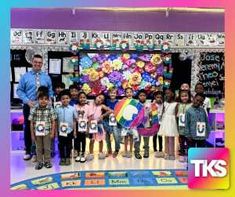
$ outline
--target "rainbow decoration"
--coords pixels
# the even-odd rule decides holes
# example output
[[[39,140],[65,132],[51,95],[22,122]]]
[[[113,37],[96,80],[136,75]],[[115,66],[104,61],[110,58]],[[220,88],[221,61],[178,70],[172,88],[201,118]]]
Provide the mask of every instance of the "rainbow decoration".
[[[150,112],[151,120],[151,127],[146,128],[142,127],[137,128],[139,134],[142,136],[146,137],[153,136],[157,133],[159,128],[158,117],[158,109],[156,103],[152,103],[151,106],[151,111],[150,109],[151,113]],[[144,125],[149,117],[146,117],[144,118],[145,120],[143,124]]]
[[[152,122],[153,126],[154,124],[158,124],[158,108],[156,104],[157,103],[152,103],[151,106],[151,114]]]
[[[138,126],[142,121],[144,117],[144,107],[141,103],[134,99],[121,99],[123,100],[119,101],[115,107],[114,112],[117,122],[126,128],[133,128]]]

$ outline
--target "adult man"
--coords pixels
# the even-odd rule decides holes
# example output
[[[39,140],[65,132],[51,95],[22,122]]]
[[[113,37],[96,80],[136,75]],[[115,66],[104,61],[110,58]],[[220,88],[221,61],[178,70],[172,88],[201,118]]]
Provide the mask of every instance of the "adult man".
[[[30,129],[30,123],[28,119],[30,112],[30,108],[34,107],[37,101],[37,91],[40,86],[45,86],[48,88],[49,92],[49,96],[52,97],[53,95],[52,87],[52,83],[50,78],[47,73],[42,72],[42,70],[43,60],[41,55],[35,54],[32,60],[32,70],[24,74],[20,80],[19,84],[17,88],[17,93],[19,97],[23,102],[24,128],[24,135],[25,151],[24,160],[28,160],[31,159],[32,149],[32,143]]]

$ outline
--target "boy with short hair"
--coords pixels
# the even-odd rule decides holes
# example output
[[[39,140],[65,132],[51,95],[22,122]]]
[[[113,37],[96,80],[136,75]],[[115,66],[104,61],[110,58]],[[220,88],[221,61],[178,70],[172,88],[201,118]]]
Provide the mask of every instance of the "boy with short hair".
[[[62,105],[57,108],[56,111],[57,115],[58,131],[59,148],[60,156],[60,165],[69,165],[71,164],[70,159],[70,153],[72,149],[72,144],[73,134],[76,129],[76,125],[77,113],[74,107],[69,105],[71,95],[70,94],[69,90],[63,90],[59,95]]]
[[[197,93],[194,98],[193,101],[193,105],[186,111],[185,116],[185,134],[187,138],[189,148],[192,147],[205,147],[206,145],[206,139],[208,138],[210,130],[208,122],[208,118],[206,113],[204,109],[201,107],[203,103],[205,97],[203,94]]]
[[[49,95],[44,91],[38,93],[38,105],[35,106],[32,110],[29,117],[30,122],[31,136],[33,143],[35,140],[36,147],[37,163],[35,167],[36,170],[40,170],[43,166],[43,165],[47,168],[51,168],[52,166],[51,161],[50,163],[51,155],[51,139],[53,139],[55,134],[55,121],[56,117],[55,113],[53,109],[49,104]],[[44,159],[43,156],[43,152],[44,154]]]

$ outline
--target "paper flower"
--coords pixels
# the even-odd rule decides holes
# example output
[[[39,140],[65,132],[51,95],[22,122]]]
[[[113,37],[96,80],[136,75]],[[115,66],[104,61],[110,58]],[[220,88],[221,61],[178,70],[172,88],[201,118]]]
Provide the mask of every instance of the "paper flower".
[[[98,74],[99,74],[99,78],[103,78],[104,76],[104,75],[103,71],[99,71]]]
[[[105,73],[111,73],[112,71],[111,63],[109,61],[105,61],[102,65],[102,71]]]
[[[82,90],[87,94],[88,94],[92,91],[91,90],[90,86],[86,83],[84,85],[83,83]]]
[[[97,59],[98,63],[102,64],[107,60],[107,56],[104,54],[99,54],[98,56],[97,54]]]
[[[129,84],[133,86],[138,85],[141,83],[141,78],[142,80],[141,74],[137,72],[136,72],[132,74],[129,80]]]
[[[107,84],[107,89],[110,89],[114,87],[114,84],[110,83]]]
[[[144,73],[142,72],[144,72],[143,68],[137,67],[138,66],[134,67],[134,72]]]
[[[163,82],[163,77],[161,76],[159,78],[158,76],[158,81],[162,86]]]
[[[91,69],[89,75],[89,80],[91,81],[95,81],[99,79],[99,74],[95,69]]]
[[[91,66],[93,62],[92,61],[88,56],[85,56],[81,58],[80,61],[80,65],[83,69],[91,67]]]
[[[100,81],[103,86],[107,86],[110,82],[108,78],[109,77],[105,77],[100,80]]]
[[[94,81],[90,83],[90,85],[92,88],[92,94],[95,95],[96,95],[102,92],[102,85],[100,81],[101,80],[96,80],[98,81]]]
[[[118,90],[118,95],[123,96],[124,96],[125,92],[125,90],[121,88],[119,89]]]
[[[92,68],[97,69],[99,68],[97,67],[101,66],[96,62],[92,64]]]
[[[130,87],[127,80],[123,80],[122,83],[122,88],[125,89],[128,87]]]
[[[151,85],[152,84],[144,80],[142,80],[140,86],[141,89],[145,89],[146,87]]]
[[[117,71],[113,71],[115,72],[110,73],[108,76],[110,82],[115,83],[119,81],[122,81],[123,79],[123,77],[121,73]]]
[[[136,53],[132,53],[130,59],[133,59],[135,60],[140,56]]]
[[[125,80],[129,80],[130,76],[131,76],[131,72],[128,70],[127,70],[123,72],[123,77]]]
[[[149,63],[147,64],[146,64],[144,68],[146,72],[152,73],[156,71],[156,68],[153,64]]]
[[[143,68],[145,65],[146,64],[142,61],[137,61],[136,64],[139,68]]]
[[[142,79],[147,82],[150,82],[152,79],[151,75],[147,72],[144,72],[142,75]]]
[[[112,66],[113,70],[120,70],[122,67],[122,61],[121,61],[117,59],[112,62]]]
[[[139,59],[145,62],[149,62],[151,59],[151,55],[149,54],[143,54],[145,55],[141,55],[140,54]]]
[[[131,54],[125,53],[122,55],[123,61],[125,61],[129,59],[130,59],[131,56],[129,55]]]
[[[133,84],[132,89],[134,92],[135,95],[136,93],[139,89],[139,86],[138,85],[134,85]]]
[[[81,68],[80,70],[81,74],[86,75],[88,75],[90,73],[91,69],[92,68],[87,69],[83,69]]]
[[[107,59],[111,60],[112,61],[118,58],[117,54],[110,54]]]
[[[150,61],[153,65],[157,65],[161,64],[162,60],[160,55],[158,54],[154,54],[156,55],[153,55]]]
[[[80,82],[83,84],[84,84],[89,82],[89,78],[88,75],[84,75],[80,78]]]
[[[135,59],[130,59],[126,61],[125,64],[130,67],[137,62],[136,61]]]

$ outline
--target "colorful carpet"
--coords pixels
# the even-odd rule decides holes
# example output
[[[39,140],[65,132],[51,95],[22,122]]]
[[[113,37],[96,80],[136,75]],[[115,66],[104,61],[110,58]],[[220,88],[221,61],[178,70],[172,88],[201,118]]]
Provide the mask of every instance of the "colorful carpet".
[[[60,173],[54,174],[38,177],[31,179],[22,181],[11,185],[11,190],[60,190],[91,189],[136,189],[140,188],[145,189],[187,189],[187,170],[175,170],[132,170],[94,171],[77,171]]]

